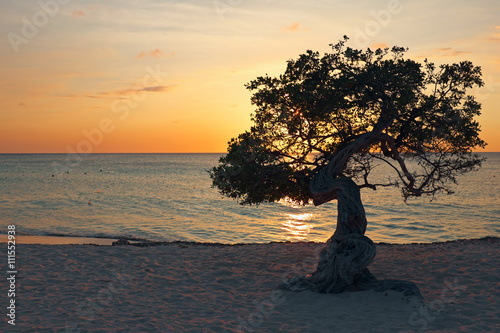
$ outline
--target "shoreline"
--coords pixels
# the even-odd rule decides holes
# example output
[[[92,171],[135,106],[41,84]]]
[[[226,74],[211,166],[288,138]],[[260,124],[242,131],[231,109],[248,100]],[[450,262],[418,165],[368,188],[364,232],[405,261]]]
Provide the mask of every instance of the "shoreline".
[[[111,246],[114,241],[117,241],[117,239],[103,238],[81,237],[57,236],[49,236],[27,235],[16,235],[15,239],[17,244],[28,244],[51,245],[104,245]],[[4,234],[0,234],[0,243],[6,243],[8,235]]]
[[[323,244],[326,242],[305,241],[275,241],[264,243],[237,243],[233,244],[210,242],[180,241],[152,241],[128,239],[116,238],[84,237],[76,236],[57,236],[35,235],[16,235],[15,239],[17,244],[59,245],[84,245],[107,246],[134,246],[145,247],[167,245],[175,244],[186,245],[226,246],[247,245],[278,244],[285,244],[289,243],[300,244]],[[500,241],[500,237],[494,236],[485,236],[485,237],[465,239],[461,239],[433,242],[427,243],[423,242],[413,243],[397,243],[375,242],[376,245],[390,246],[413,245],[419,245],[442,244],[458,242],[481,241]],[[0,234],[0,243],[7,243],[7,234]]]

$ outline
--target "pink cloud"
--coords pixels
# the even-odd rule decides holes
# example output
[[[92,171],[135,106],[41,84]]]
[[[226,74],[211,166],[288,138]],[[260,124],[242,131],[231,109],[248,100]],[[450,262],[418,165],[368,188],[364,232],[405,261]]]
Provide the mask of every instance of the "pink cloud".
[[[170,54],[166,54],[159,49],[158,48],[153,50],[152,50],[148,53],[147,53],[144,51],[141,52],[136,58],[138,59],[146,57],[152,57],[156,58],[165,57],[171,57],[175,56],[175,52],[171,52]]]
[[[82,10],[76,10],[74,11],[70,14],[74,17],[82,17],[86,16],[86,13]]]
[[[303,26],[300,23],[296,22],[290,25],[291,26],[286,26],[282,28],[283,31],[290,32],[295,32],[301,30],[305,30]]]
[[[135,58],[139,58],[138,59],[146,57],[148,55],[143,51]]]
[[[370,46],[371,49],[384,49],[388,47],[389,47],[388,44],[381,42],[383,43],[375,43],[371,45]]]
[[[150,52],[150,56],[155,57],[160,57],[164,55],[164,53],[158,49],[156,49]]]

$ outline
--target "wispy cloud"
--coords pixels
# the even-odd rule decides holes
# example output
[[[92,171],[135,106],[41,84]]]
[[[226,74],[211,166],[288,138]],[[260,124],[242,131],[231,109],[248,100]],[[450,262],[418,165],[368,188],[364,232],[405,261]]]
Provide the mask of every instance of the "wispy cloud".
[[[138,91],[158,92],[164,92],[169,90],[175,86],[172,85],[170,86],[155,86],[145,87],[141,89],[137,90]]]
[[[175,85],[162,85],[158,86],[137,87],[121,90],[109,91],[79,95],[80,94],[70,94],[62,95],[62,97],[69,98],[81,98],[104,99],[117,99],[127,98],[129,95],[140,92],[157,92],[155,93],[167,92],[177,86]]]
[[[370,46],[371,49],[384,49],[388,47],[389,47],[387,43],[386,43],[380,42],[382,43],[375,43],[371,45]]]
[[[434,49],[433,51],[435,52],[435,56],[440,57],[445,57],[456,56],[469,53],[471,52],[455,50],[453,48],[449,47],[447,48],[442,48]]]
[[[159,86],[154,86],[142,87],[138,88],[134,87],[133,88],[116,91],[104,92],[99,93],[98,96],[103,96],[101,97],[110,96],[127,96],[133,93],[142,92],[166,92],[172,89],[176,85],[161,85]]]
[[[424,54],[416,57],[421,58],[434,58],[453,57],[461,55],[468,54],[471,52],[465,51],[456,50],[450,47],[445,47],[447,48],[439,48],[433,49]]]
[[[152,50],[148,53],[144,51],[141,52],[136,58],[138,59],[148,57],[160,58],[161,57],[173,57],[175,56],[175,52],[171,52],[167,54],[166,54],[159,49],[158,48],[153,50]]]
[[[496,32],[491,35],[491,37],[485,39],[486,41],[491,42],[500,42],[500,26],[495,26],[495,28]]]
[[[71,15],[74,17],[82,17],[86,16],[86,12],[85,12],[82,10],[76,10],[71,13]]]
[[[294,23],[288,26],[285,26],[281,28],[282,31],[289,32],[295,32],[307,30],[307,29],[303,27],[300,23],[296,22],[294,22]]]

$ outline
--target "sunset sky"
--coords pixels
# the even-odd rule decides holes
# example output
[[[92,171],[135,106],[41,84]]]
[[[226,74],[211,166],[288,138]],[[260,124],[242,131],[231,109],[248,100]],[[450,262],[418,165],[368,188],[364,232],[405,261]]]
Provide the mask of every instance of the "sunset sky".
[[[229,139],[250,128],[251,96],[243,85],[261,74],[277,75],[284,71],[286,61],[308,50],[328,52],[330,43],[336,43],[344,34],[350,37],[350,46],[361,48],[398,45],[411,48],[408,57],[422,62],[426,58],[438,64],[469,60],[482,67],[486,86],[473,92],[484,107],[481,115],[482,138],[489,143],[485,151],[500,151],[500,2],[496,0],[467,1],[463,0],[400,0],[315,0],[246,0],[88,1],[72,0],[11,1],[0,0],[1,39],[0,44],[1,73],[0,80],[0,153],[135,152],[225,152]]]

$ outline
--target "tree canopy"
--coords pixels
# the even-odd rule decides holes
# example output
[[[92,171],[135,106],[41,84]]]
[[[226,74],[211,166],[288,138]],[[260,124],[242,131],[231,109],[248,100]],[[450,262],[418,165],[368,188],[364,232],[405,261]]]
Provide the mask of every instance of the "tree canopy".
[[[456,176],[473,170],[481,165],[481,158],[471,151],[476,147],[483,147],[487,144],[479,138],[480,126],[474,118],[480,114],[481,106],[468,91],[484,84],[481,78],[481,68],[468,61],[437,66],[426,60],[422,63],[404,57],[408,49],[399,47],[359,50],[347,46],[348,37],[331,46],[332,51],[323,55],[309,50],[296,59],[288,61],[285,72],[277,77],[261,76],[245,85],[253,94],[250,101],[257,107],[252,117],[253,127],[229,142],[228,152],[210,172],[213,184],[224,195],[237,199],[243,204],[256,204],[277,201],[286,197],[298,202],[306,203],[314,197],[310,187],[317,177],[347,177],[353,179],[359,187],[396,186],[401,188],[404,199],[413,196],[431,195],[448,190],[447,183],[456,181]],[[388,165],[394,172],[384,181],[373,182],[371,176],[376,161]],[[318,200],[317,205],[329,200]]]

